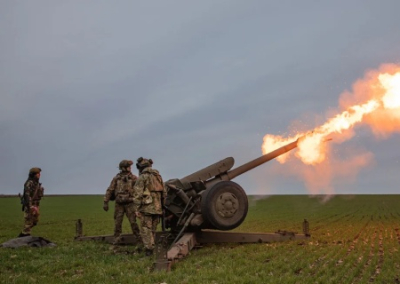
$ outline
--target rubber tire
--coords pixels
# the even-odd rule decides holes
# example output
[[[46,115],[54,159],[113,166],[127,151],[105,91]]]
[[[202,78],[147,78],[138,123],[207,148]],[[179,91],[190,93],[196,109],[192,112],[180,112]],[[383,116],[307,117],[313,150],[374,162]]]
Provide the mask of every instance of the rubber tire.
[[[226,230],[231,230],[239,226],[244,220],[247,214],[248,210],[248,199],[246,194],[242,187],[236,183],[231,181],[221,181],[213,186],[204,193],[202,197],[202,201],[201,208],[203,217],[207,224],[212,225],[207,227],[211,229]],[[235,197],[238,205],[235,213],[230,217],[223,217],[218,211],[217,206],[218,200],[223,194],[227,194],[229,196]]]

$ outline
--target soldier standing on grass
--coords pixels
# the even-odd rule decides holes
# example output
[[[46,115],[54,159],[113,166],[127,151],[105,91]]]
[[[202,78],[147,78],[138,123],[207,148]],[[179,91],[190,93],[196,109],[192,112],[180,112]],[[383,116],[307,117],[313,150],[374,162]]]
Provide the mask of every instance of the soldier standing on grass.
[[[141,240],[139,229],[136,221],[136,217],[133,204],[133,195],[134,185],[138,177],[131,173],[131,166],[133,162],[129,160],[122,160],[119,165],[120,172],[114,177],[104,197],[104,202],[103,209],[107,212],[109,208],[108,203],[110,200],[115,201],[114,222],[115,220],[114,239],[114,244],[117,244],[121,241],[122,225],[124,215],[125,213],[130,223],[133,234],[136,238],[136,242],[140,242]]]
[[[136,216],[139,217],[141,222],[140,231],[143,243],[145,247],[145,253],[147,257],[153,254],[155,243],[155,231],[162,215],[162,209],[163,199],[165,198],[166,194],[162,178],[158,171],[152,168],[153,161],[150,159],[145,159],[141,157],[137,160],[136,166],[139,171],[139,177],[135,185],[134,194],[134,203]]]
[[[44,190],[39,181],[41,174],[41,169],[36,167],[30,169],[28,178],[24,185],[24,190],[23,195],[21,199],[22,207],[23,212],[24,210],[24,227],[22,231],[17,237],[21,237],[30,236],[32,228],[38,224],[39,218],[40,213],[39,208],[40,201],[43,196]]]

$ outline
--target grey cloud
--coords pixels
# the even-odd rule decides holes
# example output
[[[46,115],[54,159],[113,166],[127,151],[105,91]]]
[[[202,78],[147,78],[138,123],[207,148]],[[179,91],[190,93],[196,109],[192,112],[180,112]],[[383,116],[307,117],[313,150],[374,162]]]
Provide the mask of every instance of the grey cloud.
[[[19,2],[0,3],[0,97],[0,160],[0,193],[17,193],[30,167],[41,166],[44,170],[42,178],[48,193],[102,193],[117,170],[118,160],[150,155],[166,179],[182,176],[227,156],[235,156],[237,166],[261,154],[262,137],[266,134],[287,134],[292,121],[299,119],[307,127],[315,127],[315,114],[322,119],[328,109],[337,107],[339,95],[368,69],[376,68],[383,62],[399,62],[398,49],[400,37],[393,27],[400,25],[396,12],[400,6],[397,1],[339,1],[319,4],[314,1],[203,1],[199,2],[175,1],[120,1],[116,4],[108,1],[63,2],[51,1]],[[398,136],[394,135],[386,141],[378,141],[356,137],[354,141],[375,154],[376,163],[373,169],[364,169],[354,183],[336,186],[352,192],[375,192],[374,185],[379,184],[390,192],[399,181],[393,171],[398,165],[398,159],[391,159],[389,149],[395,149]],[[261,193],[264,185],[270,193],[306,193],[302,181],[285,176],[273,176],[274,161],[238,179],[248,193]],[[389,172],[390,178],[381,178]]]

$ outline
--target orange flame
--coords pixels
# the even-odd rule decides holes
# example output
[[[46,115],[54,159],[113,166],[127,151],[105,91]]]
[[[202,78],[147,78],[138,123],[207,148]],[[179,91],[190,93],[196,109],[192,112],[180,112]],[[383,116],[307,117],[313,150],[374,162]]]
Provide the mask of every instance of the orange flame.
[[[326,160],[328,148],[327,143],[324,143],[330,136],[335,135],[335,143],[340,143],[350,138],[345,132],[352,129],[358,124],[364,123],[369,124],[375,134],[386,135],[396,131],[400,131],[400,66],[392,65],[383,65],[380,70],[368,72],[365,78],[355,83],[353,87],[354,93],[343,93],[341,100],[342,112],[331,118],[324,124],[307,133],[298,133],[291,137],[285,138],[280,136],[268,135],[264,136],[262,148],[263,154],[272,151],[283,145],[299,139],[298,146],[295,156],[301,160],[304,164],[311,165],[316,165]],[[286,162],[289,158],[290,152],[276,159],[282,163]]]

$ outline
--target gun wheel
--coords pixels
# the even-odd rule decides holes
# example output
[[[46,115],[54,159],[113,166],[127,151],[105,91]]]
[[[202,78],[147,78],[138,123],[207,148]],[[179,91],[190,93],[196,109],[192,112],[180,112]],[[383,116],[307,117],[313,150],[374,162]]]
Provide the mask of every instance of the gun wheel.
[[[246,216],[248,211],[248,201],[247,196],[241,186],[231,181],[221,181],[210,188],[203,194],[202,203],[202,214],[205,219],[213,228],[221,230],[230,230],[236,228],[242,223]]]

